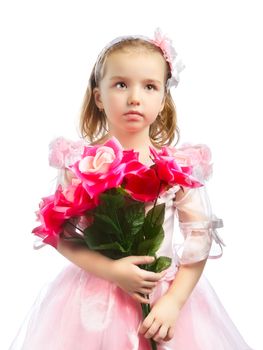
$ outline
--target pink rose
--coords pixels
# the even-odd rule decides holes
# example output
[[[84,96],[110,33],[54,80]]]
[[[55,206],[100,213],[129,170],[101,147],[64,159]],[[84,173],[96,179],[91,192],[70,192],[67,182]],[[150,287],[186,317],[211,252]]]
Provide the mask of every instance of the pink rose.
[[[165,147],[158,153],[155,149],[151,148],[150,149],[156,168],[157,173],[159,178],[170,186],[179,185],[192,188],[199,187],[203,185],[193,177],[191,175],[192,171],[192,167],[187,165],[181,166],[178,164],[173,156],[169,154],[169,150]]]
[[[79,180],[73,179],[71,184],[65,190],[60,186],[56,192],[55,197],[55,204],[54,209],[58,212],[63,213],[65,219],[70,218],[75,216],[79,216],[83,214],[87,211],[94,208],[98,204],[98,199],[96,198],[91,199],[87,192],[82,185]]]
[[[43,242],[51,245],[57,248],[57,243],[59,234],[61,233],[65,218],[64,216],[54,210],[55,195],[43,198],[40,204],[40,208],[37,214],[38,219],[41,223],[41,225],[33,229],[32,233],[42,238]]]
[[[139,161],[139,153],[134,151],[135,150],[124,150],[123,153],[123,162],[126,164],[125,169],[125,174],[136,174],[140,171],[144,171],[146,169],[150,169],[147,167]]]
[[[123,161],[123,150],[121,145],[114,137],[103,145],[84,147],[84,151],[80,160],[70,167],[75,174],[76,177],[80,179],[84,187],[92,199],[93,198],[108,189],[118,187],[121,183],[124,177],[126,164]]]

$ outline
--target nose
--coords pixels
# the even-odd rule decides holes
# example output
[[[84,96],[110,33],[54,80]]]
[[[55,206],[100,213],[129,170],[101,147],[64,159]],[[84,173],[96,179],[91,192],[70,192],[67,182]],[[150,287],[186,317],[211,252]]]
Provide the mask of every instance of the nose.
[[[131,88],[128,98],[128,105],[132,105],[135,106],[140,105],[140,98],[138,89],[134,89],[136,88],[132,89]]]

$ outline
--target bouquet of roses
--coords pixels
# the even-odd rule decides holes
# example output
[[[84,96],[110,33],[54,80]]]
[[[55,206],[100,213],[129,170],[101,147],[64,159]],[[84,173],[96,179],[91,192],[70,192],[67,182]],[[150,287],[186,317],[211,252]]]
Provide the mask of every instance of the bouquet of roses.
[[[164,221],[165,203],[157,204],[158,197],[171,187],[177,185],[193,188],[203,185],[191,176],[192,166],[179,166],[170,148],[164,147],[158,152],[150,147],[152,166],[146,166],[139,161],[138,153],[132,150],[124,150],[116,138],[112,138],[103,145],[86,146],[79,160],[68,167],[72,174],[70,183],[63,187],[59,185],[55,193],[42,199],[37,216],[41,224],[33,230],[34,234],[42,238],[43,242],[56,247],[60,235],[63,234],[64,239],[72,240],[86,245],[89,249],[96,250],[113,259],[117,259],[132,255],[150,255],[155,257],[154,263],[140,267],[156,272],[160,272],[168,268],[171,263],[171,259],[164,256],[157,257],[156,254],[164,238],[164,231],[162,226]],[[144,317],[148,314],[150,310],[148,305],[142,304]],[[146,205],[152,204],[151,210],[146,210]],[[156,348],[152,341],[152,349]]]

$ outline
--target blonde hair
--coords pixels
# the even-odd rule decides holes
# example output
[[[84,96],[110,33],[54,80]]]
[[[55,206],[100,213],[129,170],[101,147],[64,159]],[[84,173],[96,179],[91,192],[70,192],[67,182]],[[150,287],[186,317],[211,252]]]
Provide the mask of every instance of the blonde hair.
[[[87,89],[84,98],[81,111],[80,122],[80,130],[82,137],[87,139],[90,143],[100,143],[107,134],[107,118],[104,111],[100,111],[95,102],[93,91],[95,87],[98,87],[100,82],[103,77],[103,71],[107,58],[114,52],[119,51],[143,48],[152,52],[158,52],[163,56],[161,49],[152,43],[148,41],[138,38],[126,38],[103,50],[96,62],[91,73]],[[179,139],[179,129],[177,125],[176,109],[171,95],[169,90],[166,89],[165,96],[165,104],[163,110],[158,115],[154,123],[150,125],[149,134],[151,141],[156,147],[160,147],[171,144],[177,135],[176,144]],[[171,71],[168,63],[166,61],[167,73],[166,82],[171,76]]]

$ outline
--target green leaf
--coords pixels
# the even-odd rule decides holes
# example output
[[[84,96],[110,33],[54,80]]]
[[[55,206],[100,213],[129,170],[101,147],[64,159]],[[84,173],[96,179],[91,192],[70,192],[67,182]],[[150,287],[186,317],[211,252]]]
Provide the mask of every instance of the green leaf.
[[[153,255],[156,253],[160,246],[163,240],[164,236],[164,232],[162,227],[161,227],[158,234],[153,237],[154,238],[144,240],[141,242],[140,242],[137,250],[137,254],[140,255]]]
[[[155,237],[158,233],[158,229],[156,228],[162,227],[164,221],[165,209],[165,203],[154,206],[148,213],[147,213],[142,230],[143,232],[143,236],[146,238],[151,238]]]
[[[155,256],[164,238],[163,224],[164,220],[165,204],[160,204],[153,207],[146,215],[145,212],[145,203],[133,200],[125,191],[118,189],[112,189],[107,191],[100,196],[100,205],[93,210],[94,219],[93,224],[84,231],[84,239],[89,248],[95,250],[100,251],[105,255],[115,259],[131,255],[151,255]],[[165,257],[160,257],[152,264],[147,266],[150,270],[158,272],[163,270],[170,266],[172,259]]]
[[[96,250],[115,250],[119,252],[125,253],[126,251],[126,250],[122,245],[117,242],[111,242],[113,243],[109,243],[101,244],[96,246],[94,245],[90,247],[91,249]]]
[[[85,241],[89,247],[95,246],[101,244],[102,244],[115,241],[114,240],[114,239],[111,235],[106,232],[99,229],[97,225],[94,224],[85,229],[84,233],[84,237]]]
[[[142,251],[148,255],[154,255],[155,253],[159,248],[161,244],[164,237],[164,233],[163,228],[161,225],[151,226],[147,225],[147,231],[145,231],[145,225],[143,225],[142,229],[135,235],[132,248],[131,254],[134,255],[141,254]],[[154,249],[149,249],[152,247]],[[143,243],[143,242],[147,242],[148,243]],[[147,248],[144,246],[147,245]]]
[[[123,216],[124,220],[125,232],[131,235],[135,235],[138,231],[140,231],[144,223],[145,217],[145,212],[144,203],[136,202],[133,203],[124,207],[123,210]]]
[[[125,202],[124,198],[124,194],[119,192],[115,189],[111,189],[100,195],[100,205],[93,210],[94,222],[89,228],[85,230],[85,235],[86,237],[91,234],[97,235],[104,237],[103,239],[99,239],[99,242],[103,241],[106,242],[118,241],[121,242],[123,241],[123,230],[121,226],[119,221],[120,217],[118,211],[118,210],[124,206]],[[92,242],[97,240],[94,238],[90,238]]]
[[[165,270],[170,267],[172,260],[170,257],[163,256],[159,256],[154,263],[150,265],[148,265],[148,269],[151,271],[157,272],[161,272],[161,271]]]
[[[122,230],[121,229],[115,221],[109,216],[104,214],[96,213],[95,214],[95,219],[93,224],[95,224],[95,225],[99,223],[99,225],[103,225],[105,230],[111,233],[119,235],[122,234]]]
[[[125,203],[125,193],[117,191],[115,190],[117,189],[111,189],[100,195],[100,200],[101,202],[98,208],[102,208],[101,209],[106,207],[110,209],[114,209],[123,207]]]
[[[147,213],[146,220],[150,222],[152,226],[158,225],[162,225],[164,221],[165,211],[165,203],[163,203],[155,206]]]

